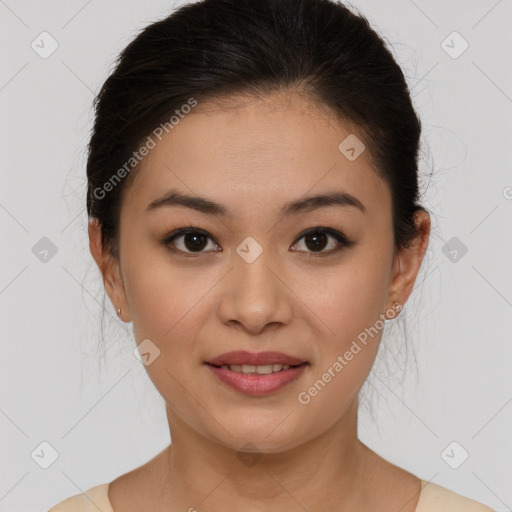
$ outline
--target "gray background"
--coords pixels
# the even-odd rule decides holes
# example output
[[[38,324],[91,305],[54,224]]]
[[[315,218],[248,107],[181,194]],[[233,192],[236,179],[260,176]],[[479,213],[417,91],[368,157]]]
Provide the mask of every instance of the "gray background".
[[[0,275],[0,306],[2,334],[0,369],[0,511],[45,510],[65,498],[112,479],[150,459],[170,441],[163,402],[132,352],[131,324],[119,324],[110,302],[106,300],[105,354],[100,348],[100,321],[104,294],[100,277],[88,249],[85,207],[85,150],[92,118],[91,103],[119,51],[146,25],[166,15],[176,3],[160,0],[63,1],[0,0],[0,38],[2,49],[0,80],[1,137],[0,225],[2,236]],[[510,320],[512,316],[512,275],[510,268],[512,212],[511,134],[512,90],[510,62],[512,1],[366,0],[352,2],[393,45],[393,50],[406,75],[424,127],[422,173],[435,172],[425,188],[425,204],[434,211],[434,230],[425,265],[403,313],[409,324],[410,367],[402,384],[385,365],[381,352],[369,382],[380,398],[373,401],[375,422],[366,408],[360,410],[360,438],[378,453],[415,474],[503,511],[512,510],[512,389]],[[45,30],[59,45],[55,52],[44,59],[30,45],[39,43]],[[389,324],[389,346],[403,347],[403,341],[392,342],[399,324]],[[455,470],[463,455],[465,449],[470,456]],[[50,465],[52,450],[47,443],[59,454]],[[464,39],[470,45],[462,54]]]

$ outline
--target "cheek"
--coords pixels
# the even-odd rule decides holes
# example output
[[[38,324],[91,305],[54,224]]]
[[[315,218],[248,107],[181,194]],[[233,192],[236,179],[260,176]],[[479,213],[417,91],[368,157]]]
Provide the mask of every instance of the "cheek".
[[[382,335],[384,321],[378,316],[382,313],[380,291],[386,276],[376,267],[372,268],[364,264],[364,275],[355,269],[345,272],[338,272],[318,295],[308,298],[318,306],[310,309],[322,320],[323,332],[317,334],[315,351],[317,363],[312,369],[312,376],[307,381],[298,400],[312,418],[321,418],[324,424],[333,423],[345,414],[356,398],[374,363]]]
[[[141,250],[134,250],[123,264],[126,292],[132,314],[133,327],[136,338],[139,342],[146,338],[153,340],[165,351],[183,350],[187,348],[187,340],[194,335],[190,330],[204,324],[204,304],[208,299],[207,294],[222,276],[217,269],[209,271],[192,263],[185,265],[172,264],[164,252],[152,250],[145,253]],[[180,344],[169,343],[179,338]]]
[[[347,340],[358,335],[362,330],[375,324],[380,314],[384,312],[387,292],[387,270],[383,263],[378,260],[370,261],[362,261],[361,255],[357,255],[349,262],[338,267],[328,274],[319,277],[318,273],[310,275],[312,283],[304,282],[301,298],[308,307],[311,315],[316,316],[322,323],[327,335],[326,340]]]
[[[369,251],[361,251],[327,276],[323,277],[316,287],[309,286],[309,293],[304,301],[311,310],[311,318],[319,318],[322,332],[317,333],[316,357],[318,362],[311,383],[320,380],[318,395],[324,395],[317,402],[336,401],[343,410],[355,397],[371,369],[377,353],[384,326],[384,322],[381,316],[385,310],[386,293],[388,273],[386,257],[377,258]]]

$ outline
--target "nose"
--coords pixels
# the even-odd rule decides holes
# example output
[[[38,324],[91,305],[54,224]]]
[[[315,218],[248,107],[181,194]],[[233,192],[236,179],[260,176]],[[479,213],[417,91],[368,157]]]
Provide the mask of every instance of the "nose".
[[[253,334],[258,334],[267,329],[274,329],[281,325],[288,325],[293,315],[293,294],[281,268],[269,252],[264,250],[258,258],[250,263],[246,261],[236,253],[234,253],[233,267],[224,280],[218,313],[222,322],[227,325],[235,326]]]

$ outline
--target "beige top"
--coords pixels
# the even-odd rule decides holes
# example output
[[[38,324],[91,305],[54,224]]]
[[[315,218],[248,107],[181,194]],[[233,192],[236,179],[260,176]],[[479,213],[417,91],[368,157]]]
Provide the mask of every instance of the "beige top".
[[[450,490],[436,484],[421,479],[421,491],[417,507],[415,512],[495,512],[490,508],[478,502],[458,494]],[[59,503],[47,512],[114,512],[107,494],[109,483],[105,483],[91,488],[84,493],[75,495]]]

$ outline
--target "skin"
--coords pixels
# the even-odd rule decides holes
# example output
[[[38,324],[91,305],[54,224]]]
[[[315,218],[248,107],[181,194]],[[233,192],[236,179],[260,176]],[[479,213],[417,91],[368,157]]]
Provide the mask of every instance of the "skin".
[[[357,396],[375,360],[383,329],[307,404],[301,404],[296,397],[315,383],[364,330],[372,326],[396,301],[403,305],[410,295],[428,244],[431,223],[427,212],[417,212],[418,235],[408,249],[394,250],[389,187],[376,174],[368,149],[351,162],[337,148],[351,132],[364,141],[363,135],[293,91],[256,99],[238,97],[222,104],[199,104],[139,164],[134,181],[126,191],[120,217],[120,261],[111,258],[100,242],[100,227],[94,220],[89,224],[90,250],[103,275],[105,287],[113,306],[122,310],[122,321],[132,322],[137,344],[148,338],[160,349],[160,355],[145,369],[165,401],[172,444],[146,464],[112,481],[108,493],[115,512],[138,510],[216,510],[273,511],[369,510],[414,512],[419,496],[421,480],[370,451],[357,437]],[[251,397],[228,388],[202,363],[224,352],[240,349],[255,351],[276,350],[308,360],[309,365],[299,378],[278,392],[265,397]],[[283,218],[277,214],[284,203],[309,195],[343,190],[363,202],[366,213],[352,206],[329,206]],[[181,206],[163,207],[147,213],[145,207],[170,189],[207,198],[226,207],[229,217],[210,215]],[[315,245],[297,236],[305,229],[319,226],[337,229],[356,243],[327,255],[338,243],[329,234],[315,257]],[[174,229],[191,225],[209,232],[201,253],[195,252],[188,236],[174,239],[175,253],[162,242]],[[248,264],[235,250],[248,235],[254,238],[264,250],[256,260]],[[248,467],[236,455],[248,441],[262,458]]]

